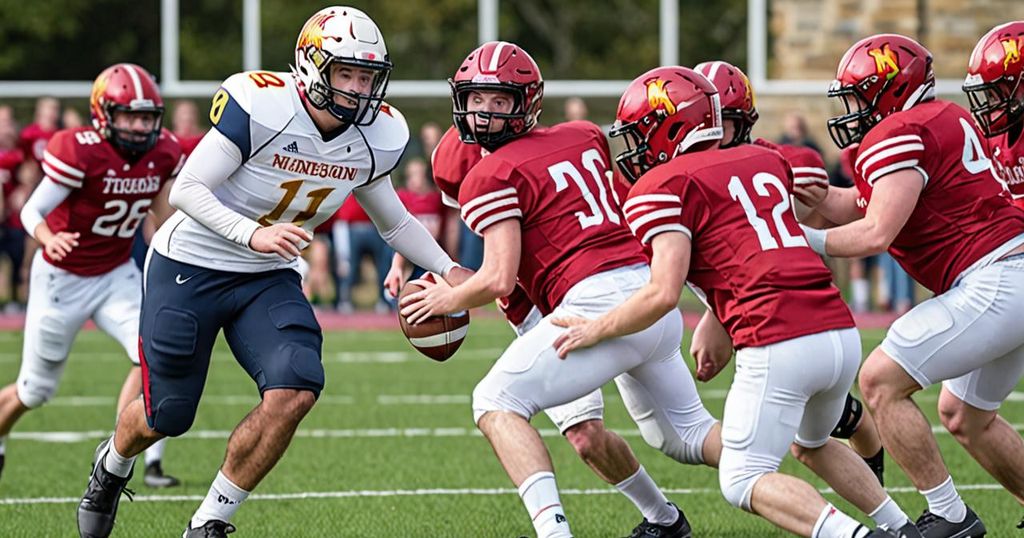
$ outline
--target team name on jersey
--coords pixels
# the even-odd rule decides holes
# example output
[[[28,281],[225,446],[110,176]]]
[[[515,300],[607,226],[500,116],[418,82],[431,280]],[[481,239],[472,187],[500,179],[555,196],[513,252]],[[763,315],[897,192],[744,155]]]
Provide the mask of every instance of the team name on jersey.
[[[274,153],[272,166],[290,173],[327,178],[345,181],[353,181],[357,179],[358,168],[301,159],[294,157],[284,156]]]
[[[161,187],[161,176],[157,175],[150,175],[150,176],[131,178],[103,177],[104,187],[103,194],[144,194],[153,193],[159,191]]]
[[[1018,158],[1017,163],[1011,166],[1006,166],[997,158],[993,160],[998,175],[1010,186],[1024,184],[1024,155]],[[1002,151],[999,148],[998,152]]]

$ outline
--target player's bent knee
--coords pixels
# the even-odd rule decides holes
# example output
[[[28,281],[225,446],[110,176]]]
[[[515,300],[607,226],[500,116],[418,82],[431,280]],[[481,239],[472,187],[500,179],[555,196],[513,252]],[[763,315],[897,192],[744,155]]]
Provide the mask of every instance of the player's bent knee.
[[[55,395],[57,388],[57,382],[30,375],[18,380],[16,392],[18,398],[23,406],[29,409],[34,409],[40,407],[49,401]]]
[[[733,506],[752,513],[751,499],[754,486],[759,479],[768,472],[764,470],[742,469],[743,468],[730,471],[720,469],[719,475],[721,492],[726,500]]]
[[[996,411],[987,411],[974,408],[956,397],[943,391],[940,397],[938,409],[942,424],[959,442],[964,443],[968,441],[978,433],[985,430],[997,416]]]
[[[489,412],[501,411],[515,413],[529,421],[538,411],[535,404],[525,401],[510,394],[492,382],[490,376],[486,376],[474,389],[472,397],[472,406],[475,423],[479,426],[481,418]]]
[[[607,430],[603,427],[603,421],[595,420],[590,420],[573,425],[563,433],[567,440],[582,459],[589,460],[600,455],[599,453],[604,445],[603,438]]]
[[[168,397],[158,403],[152,414],[150,425],[156,432],[169,437],[177,437],[187,432],[191,427],[195,418],[197,406],[195,402],[184,398]]]
[[[699,423],[686,428],[681,432],[677,431],[673,426],[665,421],[659,421],[653,416],[636,420],[641,436],[648,445],[658,450],[667,456],[681,463],[688,464],[704,464],[704,458],[703,449],[706,438],[716,421],[709,415],[707,419]]]
[[[318,397],[324,386],[325,378],[319,344],[314,347],[311,343],[290,341],[282,344],[278,349],[274,359],[263,365],[264,369],[262,373],[256,380],[261,393],[278,388],[286,388],[303,390],[311,392],[314,398]]]
[[[863,414],[863,404],[850,394],[847,394],[843,412],[838,423],[830,435],[835,438],[840,439],[850,439],[856,432],[860,424]]]
[[[270,389],[264,393],[261,408],[272,415],[291,423],[299,422],[314,407],[317,397],[312,391],[305,389]]]

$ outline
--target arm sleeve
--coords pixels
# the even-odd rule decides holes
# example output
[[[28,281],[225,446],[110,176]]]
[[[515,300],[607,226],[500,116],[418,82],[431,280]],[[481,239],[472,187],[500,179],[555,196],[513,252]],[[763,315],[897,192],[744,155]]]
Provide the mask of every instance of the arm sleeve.
[[[240,214],[221,203],[213,193],[214,189],[230,177],[242,163],[242,156],[238,146],[219,131],[212,130],[206,134],[186,161],[171,190],[169,197],[170,204],[216,233],[236,243],[248,247],[253,234],[260,226],[257,222]]]
[[[20,216],[25,230],[35,238],[35,229],[45,218],[51,212],[71,194],[72,187],[53,181],[43,180],[38,186],[23,206]]]
[[[353,190],[357,200],[364,209],[384,240],[394,249],[406,259],[419,266],[443,276],[452,268],[457,265],[444,251],[421,223],[413,217],[401,202],[392,184],[390,177],[385,177]]]

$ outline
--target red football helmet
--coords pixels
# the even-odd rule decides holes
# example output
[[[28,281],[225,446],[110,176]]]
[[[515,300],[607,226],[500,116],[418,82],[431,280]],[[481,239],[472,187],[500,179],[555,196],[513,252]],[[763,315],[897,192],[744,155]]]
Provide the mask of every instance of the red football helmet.
[[[704,75],[685,67],[672,66],[652,69],[631,82],[619,102],[615,123],[610,133],[612,137],[623,136],[627,149],[616,157],[616,162],[627,179],[634,182],[650,169],[688,151],[701,151],[715,147],[723,136],[721,106],[716,88]]]
[[[492,151],[509,140],[529,132],[536,124],[540,114],[543,95],[543,81],[539,68],[530,55],[517,45],[502,41],[492,41],[484,44],[470,53],[449,82],[452,88],[453,119],[463,142],[476,143]],[[510,113],[469,112],[467,105],[469,94],[474,91],[502,91],[512,95],[514,103]],[[490,132],[486,127],[478,128],[475,119],[482,119],[487,123],[496,119],[505,120],[504,128],[497,132]],[[470,115],[476,116],[471,121]]]
[[[932,67],[932,55],[928,50],[914,40],[904,36],[893,34],[879,34],[862,39],[851,47],[844,55],[839,65],[836,77],[828,91],[828,96],[841,99],[846,108],[846,114],[830,119],[828,125],[830,135],[839,148],[844,148],[860,140],[875,125],[884,118],[896,112],[906,110],[919,103],[934,98],[935,79]]]
[[[159,89],[152,75],[142,67],[128,63],[119,63],[106,68],[94,81],[90,99],[90,112],[93,125],[99,134],[120,149],[132,153],[143,153],[155,146],[161,131],[161,124],[164,108]],[[149,112],[155,115],[154,128],[139,141],[139,135],[133,131],[114,128],[114,111],[141,112]]]
[[[1024,75],[1024,21],[1015,21],[992,28],[977,44],[971,56],[966,79],[963,88],[969,98],[972,114],[986,136],[991,137],[1005,132],[1024,118],[1024,84],[1020,83]]]
[[[698,64],[694,69],[709,79],[718,90],[723,120],[732,120],[736,123],[732,140],[722,141],[720,148],[727,148],[750,142],[752,128],[759,118],[755,105],[755,99],[752,87],[746,75],[738,67],[723,61],[711,61]]]

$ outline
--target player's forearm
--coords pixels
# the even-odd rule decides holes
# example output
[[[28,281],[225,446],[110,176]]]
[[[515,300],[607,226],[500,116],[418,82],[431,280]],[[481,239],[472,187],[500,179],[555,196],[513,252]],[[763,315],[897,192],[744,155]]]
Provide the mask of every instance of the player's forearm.
[[[861,219],[851,223],[828,230],[820,230],[804,228],[809,244],[814,251],[834,257],[863,257],[876,255],[886,251],[891,241],[881,229],[872,221],[868,219]]]
[[[610,312],[595,321],[602,341],[639,332],[649,327],[678,306],[679,293],[655,282],[649,282],[623,303]]]
[[[48,180],[42,182],[23,205],[20,215],[24,229],[30,233],[37,240],[44,244],[52,235],[45,221],[45,217],[51,212],[71,194],[71,188]]]
[[[830,187],[827,196],[819,205],[815,207],[815,211],[819,213],[825,218],[833,223],[840,224],[844,224],[851,223],[863,217],[863,213],[857,206],[857,201],[859,194],[856,188],[852,187],[847,188],[835,187]]]
[[[501,274],[495,273],[488,274],[483,271],[478,271],[454,288],[455,311],[459,311],[483,306],[509,294],[514,286],[514,278],[511,286],[507,285],[507,278],[503,278]]]

